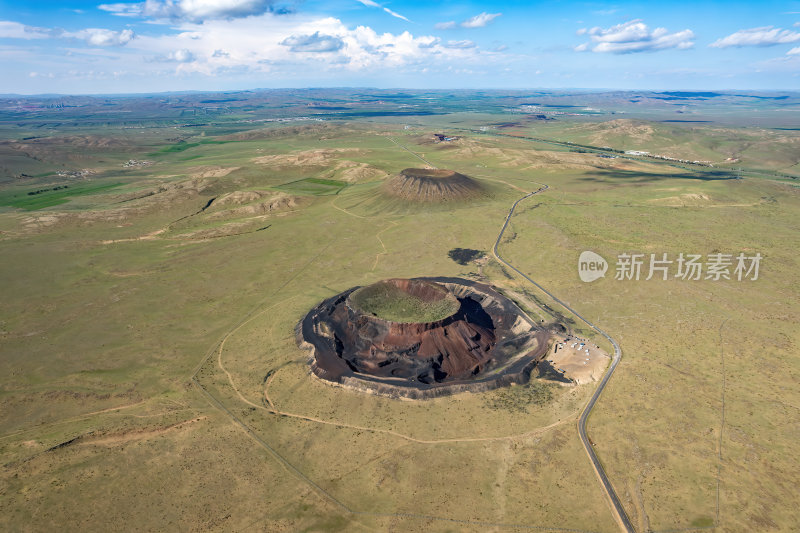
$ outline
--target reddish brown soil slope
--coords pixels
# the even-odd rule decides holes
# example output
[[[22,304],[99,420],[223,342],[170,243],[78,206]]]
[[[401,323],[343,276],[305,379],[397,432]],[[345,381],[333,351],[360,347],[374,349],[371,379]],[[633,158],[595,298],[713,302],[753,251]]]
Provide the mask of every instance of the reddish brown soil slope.
[[[313,349],[312,369],[316,375],[326,380],[353,385],[356,379],[360,387],[381,393],[418,398],[430,397],[461,390],[477,390],[527,381],[531,370],[546,350],[549,333],[529,322],[512,302],[486,285],[456,278],[418,278],[411,280],[385,280],[415,293],[441,299],[441,290],[447,290],[459,303],[458,311],[440,320],[421,323],[395,322],[365,313],[352,303],[350,296],[357,290],[352,289],[325,301],[311,311],[298,326],[298,340],[301,345]]]

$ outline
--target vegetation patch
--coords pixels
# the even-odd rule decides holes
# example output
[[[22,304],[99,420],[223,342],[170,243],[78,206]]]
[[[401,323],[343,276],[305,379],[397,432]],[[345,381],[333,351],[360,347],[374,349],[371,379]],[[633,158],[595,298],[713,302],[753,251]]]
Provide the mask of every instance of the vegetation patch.
[[[181,142],[176,144],[164,147],[157,152],[149,155],[156,155],[160,153],[172,153],[181,152],[191,148],[196,147],[200,145],[200,143],[191,143]]]
[[[212,140],[204,140],[197,142],[189,142],[181,141],[175,144],[163,147],[159,151],[147,155],[152,156],[161,154],[182,152],[191,148],[207,144],[224,144],[231,141],[217,140]]]
[[[32,196],[43,193],[53,191],[65,189],[69,188],[68,184],[62,186],[58,186],[50,188],[42,189],[37,190],[28,192],[27,194],[28,196]]]
[[[484,400],[484,406],[489,409],[497,411],[500,410],[515,413],[528,413],[529,406],[542,406],[548,404],[551,400],[553,395],[552,390],[553,385],[537,380],[533,380],[524,385],[517,385],[496,390],[485,395]]]
[[[706,516],[702,516],[695,519],[691,522],[692,527],[701,528],[709,528],[714,526],[714,519]]]
[[[410,293],[391,283],[383,282],[364,287],[354,292],[350,297],[352,303],[364,312],[385,320],[407,323],[423,323],[441,320],[455,313],[459,307],[458,300],[453,297],[448,298],[443,295],[438,299],[421,297]]]
[[[335,195],[342,191],[347,186],[346,182],[336,180],[317,178],[305,178],[277,186],[276,188],[283,191],[291,192],[297,194],[313,195],[318,196]]]
[[[12,193],[8,192],[0,193],[0,206],[8,206],[28,210],[36,210],[54,206],[68,202],[71,197],[94,194],[101,192],[123,185],[122,183],[111,183],[109,184],[83,184],[68,186],[57,186],[46,189],[38,189],[33,191]]]

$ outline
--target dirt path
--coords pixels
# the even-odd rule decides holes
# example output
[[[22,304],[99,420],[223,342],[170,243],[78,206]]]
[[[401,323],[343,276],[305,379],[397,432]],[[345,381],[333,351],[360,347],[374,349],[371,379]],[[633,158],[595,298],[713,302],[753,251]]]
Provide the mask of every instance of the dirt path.
[[[223,360],[224,340],[219,348],[217,356],[217,364],[226,376],[231,387],[241,401],[250,406],[280,416],[288,417],[315,423],[364,431],[386,434],[412,442],[423,444],[435,444],[469,442],[482,442],[512,440],[538,435],[548,430],[563,424],[579,414],[579,410],[564,419],[545,426],[540,427],[530,431],[517,434],[489,437],[462,437],[446,439],[421,439],[396,431],[366,426],[362,426],[341,422],[322,419],[310,416],[281,410],[277,408],[268,393],[269,386],[277,371],[272,373],[268,379],[264,391],[264,401],[266,405],[253,402],[244,396],[237,385],[232,375],[224,366]]]
[[[476,174],[472,174],[470,175],[483,180],[490,181],[503,184],[519,192],[527,193],[529,191],[511,183],[507,182],[507,181]]]
[[[719,435],[717,450],[718,461],[716,487],[716,502],[715,527],[720,527],[720,492],[722,464],[722,446],[723,434],[725,427],[725,410],[726,380],[725,363],[723,339],[722,330],[729,319],[727,317],[719,327],[718,335],[719,335],[720,356],[721,372],[722,376],[721,383],[721,415]]]
[[[148,430],[121,432],[112,434],[97,436],[88,435],[80,438],[74,443],[80,445],[97,445],[112,446],[129,442],[146,439],[177,430],[194,423],[207,419],[207,416],[200,416],[168,426],[160,428]]]
[[[146,400],[141,400],[141,401],[91,412],[60,420],[45,425],[41,425],[31,428],[22,429],[2,436],[0,436],[0,440],[6,439],[32,431],[41,431],[43,428],[56,426],[62,424],[75,422],[92,416],[131,408],[142,405],[148,401]],[[141,416],[148,416],[146,415],[138,415]]]
[[[154,240],[159,235],[167,231],[167,228],[163,228],[137,237],[131,238],[127,238],[112,240],[106,240],[100,241],[101,244],[106,245],[119,243],[124,242],[132,242],[146,240]]]
[[[385,245],[384,241],[381,239],[380,235],[386,231],[393,228],[397,226],[397,223],[393,221],[389,221],[390,226],[388,226],[378,232],[375,236],[378,240],[383,248],[383,252],[379,252],[376,256],[371,271],[374,271],[378,264],[379,260],[382,255],[388,255],[388,250]]]
[[[338,195],[331,200],[330,205],[341,212],[353,217],[361,219],[365,219],[370,218],[365,216],[353,213],[346,209],[336,205],[336,201],[339,197]]]
[[[390,226],[384,228],[378,231],[375,235],[381,246],[383,251],[377,253],[372,267],[370,271],[374,271],[378,263],[381,256],[388,255],[388,251],[383,240],[381,239],[380,235],[386,231],[398,225],[395,221],[389,220]],[[341,212],[356,218],[362,219],[379,218],[377,217],[369,217],[353,213],[346,209],[335,204],[337,197],[331,201],[330,205]]]
[[[416,153],[411,150],[404,145],[395,140],[393,137],[388,137],[390,141],[402,149],[408,152],[431,168],[436,169],[438,168],[423,157]]]

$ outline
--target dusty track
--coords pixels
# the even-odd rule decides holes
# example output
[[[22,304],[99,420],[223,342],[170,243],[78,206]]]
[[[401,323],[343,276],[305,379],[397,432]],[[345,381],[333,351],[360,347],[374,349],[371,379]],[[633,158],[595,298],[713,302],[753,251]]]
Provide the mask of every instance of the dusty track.
[[[396,141],[393,137],[389,137],[389,140],[399,147],[412,155],[430,167],[436,169],[437,167],[431,163],[426,159],[406,147],[402,144]]]
[[[376,253],[375,260],[370,271],[374,271],[377,266],[381,256],[388,255],[388,251],[383,240],[381,238],[381,234],[397,225],[397,223],[389,219],[388,221],[390,225],[378,231],[375,235],[381,246],[383,251]],[[365,219],[372,218],[353,213],[346,209],[339,206],[335,203],[338,197],[334,197],[330,204],[334,208],[343,213],[356,218]]]
[[[283,411],[277,408],[268,393],[269,386],[275,373],[271,375],[267,382],[264,392],[263,404],[258,404],[247,399],[240,391],[236,385],[231,374],[225,369],[222,360],[222,351],[220,350],[218,357],[218,366],[225,373],[232,388],[243,402],[252,407],[264,410],[276,415],[293,418],[315,423],[358,430],[385,434],[420,444],[435,444],[469,442],[478,442],[512,440],[538,435],[548,430],[563,424],[570,419],[571,415],[562,420],[527,432],[509,435],[503,435],[491,437],[461,437],[445,439],[421,439],[395,431],[367,426],[361,426],[335,421],[322,419],[306,415]]]
[[[352,509],[329,492],[320,486],[282,456],[246,424],[227,408],[224,404],[201,385],[193,375],[192,381],[209,401],[213,405],[225,413],[231,420],[242,428],[252,439],[266,450],[289,472],[293,474],[306,483],[322,497],[344,512],[356,516],[383,518],[406,518],[424,520],[434,520],[452,523],[484,527],[508,528],[543,531],[553,531],[579,533],[592,533],[586,530],[567,528],[536,526],[521,524],[485,522],[473,520],[465,520],[413,513],[386,513],[362,511]]]
[[[713,527],[720,527],[720,492],[722,464],[722,452],[723,434],[725,427],[725,408],[726,380],[725,363],[723,339],[722,330],[729,319],[727,317],[721,324],[718,331],[720,351],[721,375],[722,373],[721,386],[721,415],[719,435],[717,451],[718,461],[717,469],[716,492],[715,524]]]

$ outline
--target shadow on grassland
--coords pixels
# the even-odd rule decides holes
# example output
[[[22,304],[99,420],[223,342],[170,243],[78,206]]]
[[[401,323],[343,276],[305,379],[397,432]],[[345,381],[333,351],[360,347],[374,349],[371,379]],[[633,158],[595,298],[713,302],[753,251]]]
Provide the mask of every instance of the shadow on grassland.
[[[668,179],[680,179],[706,181],[719,181],[736,180],[741,178],[726,170],[713,170],[698,172],[664,173],[650,173],[622,170],[603,170],[594,172],[591,176],[586,176],[578,179],[582,181],[605,183],[621,182],[628,183],[650,183]]]

